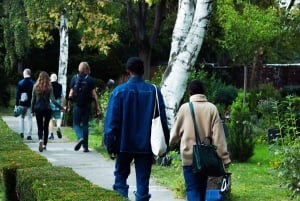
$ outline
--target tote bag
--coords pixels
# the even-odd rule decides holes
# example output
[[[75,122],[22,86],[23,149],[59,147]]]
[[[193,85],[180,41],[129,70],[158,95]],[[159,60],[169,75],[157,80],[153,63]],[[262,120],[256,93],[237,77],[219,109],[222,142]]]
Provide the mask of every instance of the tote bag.
[[[161,121],[160,113],[159,102],[157,92],[157,88],[154,84],[155,89],[156,97],[154,109],[153,114],[151,130],[151,137],[150,141],[151,143],[152,153],[156,156],[162,156],[167,150],[167,145],[165,141],[165,138],[163,129]],[[155,117],[156,105],[159,113],[159,114],[155,119]]]

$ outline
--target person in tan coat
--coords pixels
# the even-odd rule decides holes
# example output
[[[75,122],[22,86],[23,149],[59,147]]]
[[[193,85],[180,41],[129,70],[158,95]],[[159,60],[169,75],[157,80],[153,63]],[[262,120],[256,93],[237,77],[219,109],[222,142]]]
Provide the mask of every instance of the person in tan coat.
[[[180,107],[175,120],[175,122],[171,130],[169,144],[171,149],[180,142],[180,151],[183,169],[187,199],[189,201],[205,201],[205,197],[208,177],[199,173],[192,172],[193,146],[195,143],[196,145],[193,121],[189,107],[189,103],[185,103]],[[188,87],[190,98],[188,99],[192,102],[194,109],[196,122],[199,130],[200,139],[204,139],[206,137],[211,137],[215,146],[217,146],[217,153],[222,159],[225,167],[228,167],[231,161],[227,149],[227,144],[221,119],[218,111],[215,105],[209,102],[204,94],[203,84],[197,80],[193,80]]]

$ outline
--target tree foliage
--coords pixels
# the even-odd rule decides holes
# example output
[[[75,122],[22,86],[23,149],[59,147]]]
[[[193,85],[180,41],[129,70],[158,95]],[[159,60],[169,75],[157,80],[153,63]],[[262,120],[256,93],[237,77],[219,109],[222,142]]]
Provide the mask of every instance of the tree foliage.
[[[269,48],[273,45],[277,36],[282,34],[280,19],[278,16],[277,11],[271,8],[266,9],[262,10],[258,7],[247,3],[239,4],[239,6],[235,6],[234,2],[227,1],[219,1],[218,11],[218,15],[219,25],[223,28],[224,34],[224,38],[220,40],[221,46],[227,50],[230,55],[232,62],[243,64],[247,64],[251,63],[255,53],[260,47]],[[225,4],[220,4],[222,2]]]
[[[3,7],[6,14],[2,22],[4,33],[5,46],[7,53],[6,66],[8,69],[12,69],[18,59],[26,56],[26,52],[30,46],[43,47],[48,43],[53,41],[53,30],[58,29],[61,12],[65,11],[69,19],[69,23],[68,25],[71,30],[75,30],[79,33],[80,41],[79,46],[82,50],[87,48],[92,49],[96,49],[99,53],[106,54],[108,53],[111,44],[118,41],[118,36],[114,31],[114,29],[110,29],[118,20],[105,12],[106,1],[90,0],[46,0],[42,1],[38,0],[26,0],[22,1],[14,0],[6,0]]]

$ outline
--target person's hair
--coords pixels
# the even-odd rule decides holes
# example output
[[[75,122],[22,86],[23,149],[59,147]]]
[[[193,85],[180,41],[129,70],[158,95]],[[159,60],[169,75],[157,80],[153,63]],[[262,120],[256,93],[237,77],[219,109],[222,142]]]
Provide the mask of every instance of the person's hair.
[[[23,75],[31,76],[31,70],[29,68],[25,68],[23,71]]]
[[[90,67],[88,63],[86,62],[81,62],[79,65],[78,70],[80,74],[90,74]]]
[[[52,82],[56,82],[57,80],[57,75],[54,73],[53,72],[50,76],[51,83]]]
[[[47,72],[43,71],[41,71],[37,80],[35,84],[35,87],[37,94],[43,94],[47,93],[51,90],[52,86],[51,85],[50,78]]]
[[[198,80],[195,80],[191,81],[188,88],[189,92],[189,94],[190,96],[196,94],[204,94],[205,92],[203,86],[203,84]]]
[[[128,59],[126,65],[125,69],[130,72],[139,76],[142,76],[144,73],[144,62],[138,57],[132,57]]]

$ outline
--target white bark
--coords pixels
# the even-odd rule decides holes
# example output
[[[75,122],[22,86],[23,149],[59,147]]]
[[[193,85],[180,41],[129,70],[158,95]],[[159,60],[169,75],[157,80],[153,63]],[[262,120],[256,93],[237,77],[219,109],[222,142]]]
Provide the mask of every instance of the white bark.
[[[194,66],[196,60],[202,45],[204,36],[206,31],[210,16],[213,0],[179,0],[179,7],[176,23],[173,31],[171,51],[167,70],[164,76],[162,83],[161,90],[164,96],[169,126],[171,128],[174,122],[174,118],[180,105],[179,105],[186,89],[190,69]]]
[[[59,30],[60,34],[60,49],[59,60],[58,79],[59,83],[62,84],[63,92],[66,96],[67,82],[67,75],[68,55],[68,49],[69,45],[68,32],[68,20],[64,13],[62,13],[60,19],[60,26]]]

